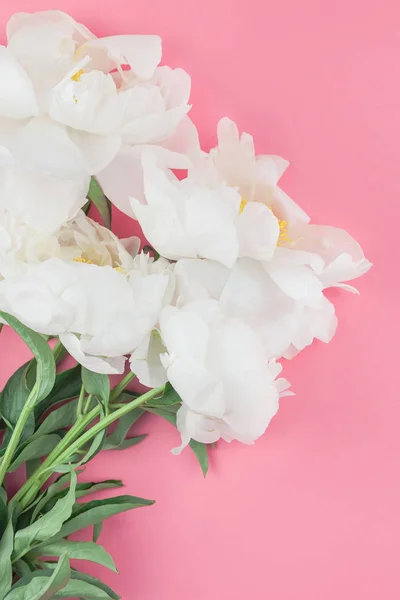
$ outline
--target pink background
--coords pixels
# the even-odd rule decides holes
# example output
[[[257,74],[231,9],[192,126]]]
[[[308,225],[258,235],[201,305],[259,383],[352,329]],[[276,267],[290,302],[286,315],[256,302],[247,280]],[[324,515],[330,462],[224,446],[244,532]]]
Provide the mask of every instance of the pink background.
[[[100,34],[129,33],[159,33],[164,39],[164,63],[185,68],[193,77],[193,111],[205,148],[214,143],[217,119],[228,114],[243,129],[254,134],[258,152],[280,153],[293,163],[282,185],[313,217],[314,222],[346,227],[360,242],[375,268],[358,283],[361,298],[342,292],[333,295],[340,321],[338,333],[330,345],[315,344],[285,368],[297,396],[285,399],[266,435],[254,447],[222,444],[212,453],[210,475],[204,480],[190,450],[177,459],[168,452],[179,441],[175,429],[155,417],[146,419],[137,429],[152,434],[142,445],[118,454],[104,453],[87,469],[84,478],[123,478],[127,492],[158,500],[155,506],[116,517],[105,525],[102,542],[116,560],[121,575],[96,571],[127,600],[267,600],[399,599],[400,595],[400,475],[400,402],[396,380],[400,326],[398,307],[400,246],[398,234],[400,179],[400,84],[400,8],[397,0],[148,0],[52,0],[2,0],[0,11],[1,26],[14,11],[62,8]],[[9,332],[1,333],[1,380],[5,379],[28,354]],[[132,232],[132,224],[118,215],[115,230],[126,235]]]

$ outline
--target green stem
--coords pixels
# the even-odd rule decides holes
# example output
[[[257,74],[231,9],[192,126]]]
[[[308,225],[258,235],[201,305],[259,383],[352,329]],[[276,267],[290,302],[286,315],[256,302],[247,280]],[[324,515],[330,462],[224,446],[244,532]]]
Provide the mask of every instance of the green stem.
[[[34,497],[43,484],[42,480],[43,474],[53,464],[57,464],[59,455],[63,453],[72,443],[100,413],[100,407],[95,407],[91,412],[86,415],[81,417],[67,433],[32,476],[24,484],[18,491],[13,498],[13,501],[20,501],[22,497],[28,494],[29,500],[24,506],[28,506],[30,502]]]
[[[85,389],[83,385],[82,384],[78,401],[77,410],[77,418],[79,419],[82,415],[83,409],[83,405],[85,394]]]
[[[19,501],[24,497],[24,506],[28,506],[30,502],[34,497],[43,484],[42,478],[51,466],[59,463],[59,458],[86,429],[90,424],[94,420],[99,416],[101,407],[97,406],[80,418],[67,433],[57,446],[48,456],[38,469],[25,483],[18,491],[12,500]],[[110,397],[110,403],[114,399],[118,398],[125,388],[135,376],[133,373],[129,373],[111,392]]]
[[[114,422],[145,403],[164,390],[165,386],[164,385],[160,387],[152,389],[133,401],[123,406],[111,414],[103,418],[76,440],[65,452],[58,457],[59,462],[62,463],[78,451],[80,447],[85,445],[87,443],[100,432],[110,426]]]
[[[135,378],[135,374],[131,371],[121,380],[121,382],[115,386],[111,392],[110,397],[110,402],[112,402],[117,399],[120,394],[121,394],[131,381]]]
[[[86,444],[100,432],[108,427],[114,422],[159,394],[163,392],[165,386],[152,389],[138,398],[120,408],[111,414],[103,418],[88,430],[85,430],[81,436],[77,438],[74,442],[66,444],[62,443],[67,439],[68,433],[57,447],[47,458],[42,465],[30,480],[28,480],[25,484],[13,498],[14,501],[19,501],[23,509],[27,507],[32,502],[41,486],[41,477],[50,470],[59,464],[63,464],[70,458],[79,451],[80,448]],[[87,416],[82,418],[80,422],[76,424],[80,429],[84,422],[85,426],[93,420],[93,412],[99,412],[100,408],[95,408]],[[63,453],[58,449],[63,446]],[[73,432],[74,426],[69,433]]]
[[[65,348],[60,341],[58,339],[53,349],[53,353],[56,364],[58,364],[63,359],[67,352]]]
[[[0,486],[2,485],[6,474],[11,463],[15,452],[18,446],[23,430],[34,407],[36,402],[39,386],[38,382],[36,382],[30,393],[17,421],[9,442],[0,467]]]
[[[87,399],[85,405],[83,412],[84,416],[85,415],[87,414],[91,404],[93,396],[92,394],[89,394]]]

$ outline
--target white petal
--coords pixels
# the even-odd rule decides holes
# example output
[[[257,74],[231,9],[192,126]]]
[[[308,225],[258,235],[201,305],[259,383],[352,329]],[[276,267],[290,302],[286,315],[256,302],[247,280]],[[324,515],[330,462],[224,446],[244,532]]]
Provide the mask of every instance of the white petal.
[[[304,250],[316,253],[321,256],[325,263],[325,268],[320,278],[325,288],[347,281],[357,278],[369,270],[372,265],[369,261],[365,259],[364,254],[360,246],[345,230],[328,226],[309,225],[304,227],[299,226],[290,231],[290,235],[293,239],[296,249]]]
[[[161,59],[161,37],[152,35],[117,35],[119,36],[108,37],[92,40],[84,45],[80,50],[81,53],[102,50],[110,61],[118,65],[129,65],[134,73],[141,79],[150,79]],[[97,54],[98,65],[94,64],[92,68],[103,68],[106,64],[104,58]]]
[[[121,374],[124,372],[125,364],[125,357],[109,358],[98,357],[87,354],[82,351],[79,338],[75,335],[71,333],[66,333],[61,335],[60,336],[60,341],[75,360],[90,371],[106,374]]]
[[[141,226],[144,234],[148,241],[160,254],[169,259],[176,260],[183,256],[190,257],[196,257],[196,250],[191,239],[184,226],[185,196],[181,191],[177,182],[171,180],[163,170],[158,168],[154,163],[153,157],[147,156],[143,159],[145,196],[148,204],[144,205],[137,198],[131,198],[131,204],[133,211]]]
[[[159,114],[141,115],[134,120],[125,124],[122,128],[123,139],[125,143],[130,145],[139,144],[154,144],[167,140],[169,136],[173,135],[180,122],[183,120],[190,108],[188,105],[182,105],[162,112]]]
[[[12,54],[8,48],[0,46],[0,69],[1,73],[0,84],[0,116],[15,119],[24,119],[28,117],[37,115],[39,110],[37,104],[34,89],[31,81],[23,68]]]
[[[164,99],[167,109],[183,105],[188,104],[191,90],[191,78],[182,68],[173,69],[167,66],[163,66],[157,68],[150,82],[160,88],[163,94]]]
[[[194,190],[187,201],[185,225],[190,239],[194,240],[198,256],[218,261],[228,267],[232,267],[238,256],[239,248],[236,220],[240,203],[240,197],[235,189],[226,187],[219,190],[212,190],[199,188]]]
[[[185,155],[172,152],[169,150],[160,146],[153,146],[139,145],[132,147],[124,146],[106,168],[97,174],[97,178],[105,194],[119,210],[132,218],[135,218],[130,199],[132,197],[144,203],[145,199],[143,179],[142,155],[150,150],[153,154],[157,156],[157,164],[165,168],[181,169],[188,168],[190,164],[189,160]]]
[[[288,221],[290,225],[301,224],[306,224],[310,221],[310,217],[304,212],[302,208],[293,201],[280,187],[276,186],[273,190],[273,195],[271,200],[274,211],[280,219]]]
[[[65,331],[71,324],[74,316],[74,312],[69,305],[62,300],[56,292],[40,275],[40,270],[33,270],[0,281],[0,306],[2,310],[16,316],[22,323],[40,333],[51,335],[57,335]]]
[[[214,443],[220,438],[219,421],[191,411],[188,407],[183,404],[179,409],[177,415],[177,427],[181,435],[182,442],[180,447],[173,449],[172,453],[177,455],[188,445],[191,439],[193,439],[202,443]]]
[[[182,306],[192,301],[211,298],[219,300],[230,273],[228,269],[218,262],[198,259],[181,259],[176,263],[174,271],[176,282],[176,293],[178,306]]]
[[[4,164],[3,188],[0,195],[0,205],[10,209],[14,215],[20,217],[38,231],[45,233],[52,233],[75,214],[85,203],[90,177],[78,148],[73,144],[64,128],[45,118],[36,118],[31,121],[13,137],[13,143],[10,149],[13,159],[13,164]]]
[[[322,285],[318,277],[309,269],[303,266],[277,265],[273,263],[269,263],[266,267],[268,274],[283,292],[288,296],[294,300],[316,308],[320,307],[323,299],[322,289]]]
[[[107,168],[112,163],[120,149],[121,145],[121,137],[118,135],[98,135],[70,128],[69,133],[71,139],[78,148],[85,159],[89,174],[95,175]]]
[[[297,319],[297,328],[291,339],[291,344],[283,354],[285,358],[289,359],[294,357],[300,351],[312,343],[315,338],[325,343],[329,343],[336,331],[337,325],[337,319],[335,313],[334,307],[324,296],[321,308],[303,307]]]
[[[154,331],[145,337],[143,341],[133,353],[130,358],[130,363],[131,369],[136,375],[141,384],[151,388],[159,387],[167,382],[167,374],[165,369],[161,362],[160,355],[166,351],[160,335],[158,331]]]
[[[255,202],[248,202],[243,211],[239,216],[237,225],[239,242],[239,252],[240,256],[266,261],[270,260],[274,253],[276,248],[280,232],[278,221],[269,208],[262,204]]]
[[[201,154],[200,145],[198,132],[196,127],[192,121],[188,116],[185,116],[178,125],[174,133],[161,143],[163,147],[171,151],[179,157],[183,155],[189,157],[189,159],[194,160]],[[170,168],[187,169],[192,164],[188,161],[185,161],[182,166],[179,164],[166,164]]]

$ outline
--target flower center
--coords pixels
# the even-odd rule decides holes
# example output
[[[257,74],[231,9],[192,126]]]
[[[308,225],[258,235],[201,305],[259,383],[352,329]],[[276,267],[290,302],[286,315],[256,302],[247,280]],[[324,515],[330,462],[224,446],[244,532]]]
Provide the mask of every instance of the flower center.
[[[100,267],[105,266],[102,262],[101,260],[96,260],[98,259],[93,260],[84,256],[79,256],[74,258],[73,257],[73,262],[86,264],[95,265]],[[112,266],[113,270],[114,270],[126,276],[127,272],[123,267],[119,266],[121,265],[116,264],[115,266]]]

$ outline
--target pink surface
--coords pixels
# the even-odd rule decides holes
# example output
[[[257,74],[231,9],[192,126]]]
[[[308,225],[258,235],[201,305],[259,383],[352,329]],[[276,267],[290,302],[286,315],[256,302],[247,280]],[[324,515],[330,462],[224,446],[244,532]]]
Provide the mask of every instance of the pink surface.
[[[343,226],[359,240],[375,268],[358,283],[361,298],[341,292],[334,296],[340,321],[338,333],[330,345],[315,344],[285,368],[297,396],[285,399],[266,435],[254,447],[222,444],[212,453],[210,475],[204,480],[190,450],[177,459],[168,452],[178,441],[177,433],[163,421],[150,417],[137,428],[152,435],[138,447],[118,454],[104,453],[87,469],[84,478],[123,478],[127,492],[157,499],[156,506],[116,517],[105,525],[102,542],[113,555],[121,573],[117,576],[102,569],[101,576],[121,593],[124,600],[338,600],[398,600],[400,593],[399,555],[400,549],[400,437],[399,433],[400,401],[396,383],[400,326],[398,306],[400,246],[396,231],[400,212],[400,131],[399,106],[400,8],[397,0],[302,0],[162,0],[65,1],[3,0],[0,9],[1,26],[16,10],[64,9],[98,33],[160,33],[164,39],[164,62],[187,69],[193,78],[193,113],[206,147],[214,142],[217,119],[228,114],[243,129],[254,134],[258,151],[282,154],[293,163],[282,185],[313,217],[314,222]],[[26,358],[20,343],[7,331],[1,335],[1,380]],[[119,215],[116,221],[117,233],[129,234],[133,225]]]

